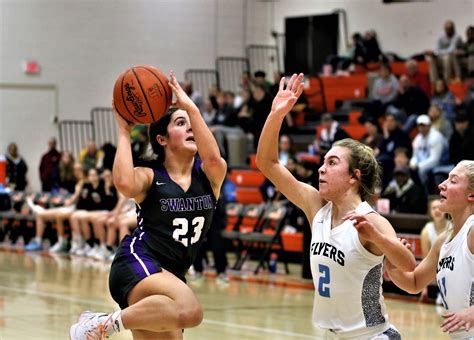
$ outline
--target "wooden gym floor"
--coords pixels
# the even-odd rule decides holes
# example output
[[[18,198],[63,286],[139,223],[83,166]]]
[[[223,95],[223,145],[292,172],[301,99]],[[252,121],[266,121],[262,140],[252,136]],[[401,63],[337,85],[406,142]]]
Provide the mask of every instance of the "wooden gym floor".
[[[68,339],[69,326],[76,321],[80,313],[87,309],[95,311],[109,312],[118,308],[108,293],[108,272],[109,264],[81,258],[53,257],[0,250],[0,340],[35,339]],[[311,317],[314,290],[306,288],[295,288],[298,284],[289,284],[285,286],[285,282],[300,282],[301,287],[310,287],[312,283],[298,279],[301,270],[299,266],[294,266],[290,275],[277,274],[277,284],[252,282],[233,276],[229,284],[217,283],[213,277],[206,275],[203,279],[190,284],[203,305],[204,313],[204,321],[199,327],[185,331],[185,339],[221,340],[234,339],[322,339],[322,332],[312,328]],[[386,298],[390,321],[401,331],[403,339],[449,339],[439,328],[441,317],[437,314],[435,305]],[[129,331],[111,337],[111,339],[132,339]],[[253,281],[271,281],[265,273]]]

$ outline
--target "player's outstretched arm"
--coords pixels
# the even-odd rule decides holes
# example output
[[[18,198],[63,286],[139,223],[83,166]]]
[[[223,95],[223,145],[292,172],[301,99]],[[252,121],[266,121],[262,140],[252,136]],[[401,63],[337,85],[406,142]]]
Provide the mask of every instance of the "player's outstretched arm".
[[[218,145],[212,133],[204,121],[198,108],[181,87],[172,71],[171,70],[169,84],[176,97],[176,103],[173,104],[180,109],[184,110],[188,113],[194,137],[198,150],[199,156],[203,162],[202,166],[203,170],[210,181],[217,198],[219,197],[220,189],[226,174],[227,166],[225,161],[221,156]]]
[[[410,271],[405,271],[395,266],[389,261],[386,262],[386,268],[389,275],[393,282],[400,288],[412,294],[415,294],[420,292],[432,282],[436,277],[436,272],[440,248],[447,234],[443,233],[438,238],[430,250],[428,254],[414,270]]]
[[[416,266],[416,262],[413,253],[399,241],[393,228],[388,220],[381,216],[374,213],[365,215],[361,215],[351,212],[344,217],[344,219],[352,221],[359,234],[359,238],[373,254],[383,255],[396,267],[404,271],[413,271]]]
[[[303,75],[301,72],[299,75],[293,74],[285,87],[285,77],[280,80],[279,90],[273,101],[271,111],[264,125],[258,144],[256,160],[258,169],[276,186],[276,188],[294,204],[303,210],[310,220],[322,205],[318,190],[309,185],[300,182],[290,173],[286,167],[280,164],[278,154],[278,137],[281,125],[286,115],[292,108],[303,91]]]

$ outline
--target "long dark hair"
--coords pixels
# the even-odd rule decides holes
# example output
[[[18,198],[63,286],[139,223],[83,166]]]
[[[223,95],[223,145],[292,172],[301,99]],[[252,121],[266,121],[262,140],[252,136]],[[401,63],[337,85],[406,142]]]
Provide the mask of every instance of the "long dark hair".
[[[157,156],[157,160],[161,164],[163,164],[165,159],[165,151],[163,145],[159,144],[156,138],[159,135],[164,136],[168,136],[167,128],[171,120],[173,113],[177,111],[177,108],[173,107],[168,110],[164,116],[154,123],[150,124],[149,129],[149,138],[151,146],[153,151]]]

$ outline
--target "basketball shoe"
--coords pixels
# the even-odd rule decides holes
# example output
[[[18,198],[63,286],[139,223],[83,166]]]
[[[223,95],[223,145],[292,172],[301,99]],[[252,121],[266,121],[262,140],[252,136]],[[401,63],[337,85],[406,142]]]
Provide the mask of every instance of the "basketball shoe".
[[[123,325],[121,324],[120,311],[109,314],[103,313],[95,313],[88,311],[86,311],[81,314],[77,323],[71,326],[70,331],[70,340],[101,340],[105,339],[110,335],[123,329]]]

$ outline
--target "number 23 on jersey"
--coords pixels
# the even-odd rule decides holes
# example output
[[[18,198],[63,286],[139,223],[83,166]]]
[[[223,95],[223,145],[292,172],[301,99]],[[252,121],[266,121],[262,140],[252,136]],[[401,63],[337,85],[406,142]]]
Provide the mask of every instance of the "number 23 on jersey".
[[[201,216],[198,216],[193,218],[191,222],[191,226],[194,230],[190,236],[187,235],[189,230],[189,223],[188,219],[184,218],[176,218],[173,220],[173,224],[176,228],[173,233],[173,239],[181,243],[186,247],[195,243],[199,241],[201,235],[205,220],[205,218]]]

